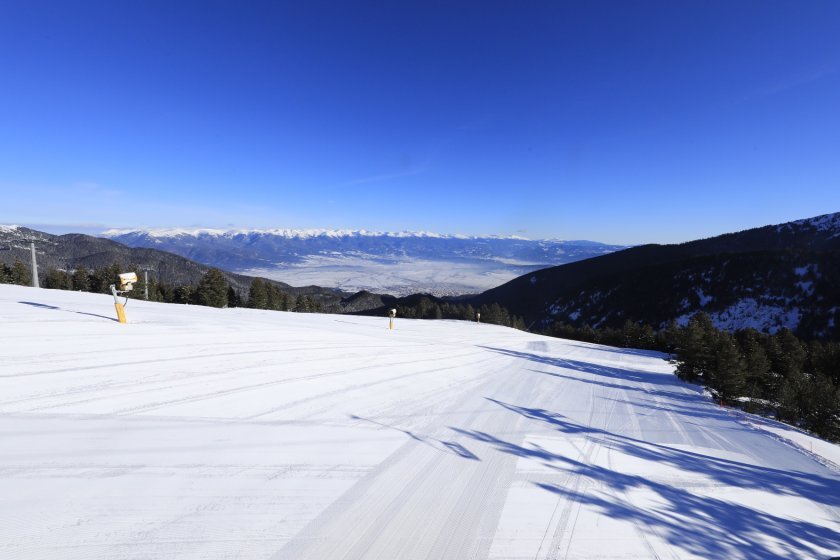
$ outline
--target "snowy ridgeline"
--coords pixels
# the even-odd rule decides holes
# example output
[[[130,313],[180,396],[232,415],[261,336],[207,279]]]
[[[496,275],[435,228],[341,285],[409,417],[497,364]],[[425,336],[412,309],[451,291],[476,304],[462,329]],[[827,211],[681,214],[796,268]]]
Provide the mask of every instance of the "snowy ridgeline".
[[[145,247],[168,251],[207,264],[236,272],[272,278],[295,286],[314,285],[338,288],[350,292],[364,290],[395,295],[430,293],[440,296],[480,292],[537,269],[606,254],[627,247],[586,241],[531,240],[516,236],[484,236],[450,235],[427,232],[379,232],[363,230],[298,230],[282,229],[260,230],[230,230],[167,228],[142,230],[108,230],[103,235],[131,247]]]
[[[111,297],[0,285],[0,420],[4,443],[0,448],[0,526],[3,557],[80,559],[175,558],[355,559],[368,558],[827,558],[840,552],[840,481],[838,448],[779,425],[713,406],[696,387],[680,383],[660,355],[547,338],[500,327],[453,321],[398,321],[390,331],[387,319],[180,306],[130,301],[126,326],[115,322]]]

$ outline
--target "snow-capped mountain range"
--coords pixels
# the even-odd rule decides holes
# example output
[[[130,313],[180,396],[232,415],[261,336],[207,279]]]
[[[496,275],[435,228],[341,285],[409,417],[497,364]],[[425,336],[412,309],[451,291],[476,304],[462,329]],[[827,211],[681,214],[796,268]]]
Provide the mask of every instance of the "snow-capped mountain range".
[[[267,277],[296,285],[316,284],[351,291],[368,290],[399,295],[421,292],[448,295],[479,292],[534,270],[606,254],[627,247],[587,241],[532,240],[516,236],[474,236],[425,232],[382,232],[365,230],[295,229],[244,229],[230,230],[195,228],[154,228],[150,229],[114,229],[105,231],[102,235],[132,247],[154,248],[174,253],[205,264],[237,272]]]
[[[524,237],[511,235],[507,236],[501,235],[472,236],[461,234],[444,234],[422,231],[385,232],[362,229],[358,230],[314,228],[306,229],[275,228],[263,229],[227,229],[205,228],[173,228],[110,229],[105,231],[103,235],[110,237],[132,234],[145,234],[153,238],[194,237],[203,236],[232,238],[239,236],[271,236],[292,239],[308,239],[316,237],[338,238],[357,237],[433,238],[438,239],[508,239],[529,240]]]

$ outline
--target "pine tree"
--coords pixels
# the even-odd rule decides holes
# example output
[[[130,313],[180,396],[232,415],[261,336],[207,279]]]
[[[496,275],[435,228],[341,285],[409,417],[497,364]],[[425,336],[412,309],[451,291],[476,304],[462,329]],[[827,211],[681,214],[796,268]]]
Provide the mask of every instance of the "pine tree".
[[[639,325],[638,334],[638,348],[648,349],[652,349],[656,347],[656,334],[650,325],[644,324],[646,325]]]
[[[768,354],[773,366],[774,370],[786,378],[803,371],[807,355],[804,345],[793,334],[789,329],[782,329],[779,333],[772,337],[775,343],[772,347],[772,351],[768,347]]]
[[[152,280],[150,283],[150,300],[153,301],[165,302],[170,303],[175,301],[175,296],[174,289],[171,285],[161,282]]]
[[[586,324],[580,329],[580,336],[582,341],[589,342],[594,342],[596,337],[596,332],[590,325]],[[521,330],[527,330],[525,324],[524,319],[520,317],[519,319],[521,323]]]
[[[675,320],[671,320],[663,331],[660,332],[660,338],[663,345],[668,352],[674,352],[676,348],[680,346],[682,335],[683,337],[683,331]]]
[[[72,289],[72,278],[64,271],[53,268],[50,268],[47,272],[44,281],[44,287],[48,289],[58,289],[65,290]]]
[[[174,296],[172,301],[175,303],[186,304],[195,303],[195,290],[193,286],[186,285],[182,286],[178,286],[174,291]]]
[[[775,336],[767,336],[761,340],[762,346],[770,363],[770,370],[764,381],[764,397],[774,401],[778,399],[785,379],[781,373],[779,368],[779,364],[782,360],[781,355],[781,349],[778,340]]]
[[[840,388],[836,387],[827,376],[816,375],[805,391],[804,407],[803,414],[807,428],[827,439],[834,440],[840,437]]]
[[[89,280],[87,268],[82,265],[79,265],[74,272],[72,276],[72,289],[78,291],[88,291],[89,287]]]
[[[110,293],[110,284],[118,284],[118,276],[122,271],[120,265],[115,262],[108,266],[95,270],[91,273],[89,281],[89,290],[94,293]]]
[[[17,258],[11,269],[10,278],[12,284],[22,285],[27,286],[32,284],[32,278],[29,269]]]
[[[791,423],[795,423],[799,421],[803,414],[803,409],[802,402],[806,393],[808,380],[805,374],[801,373],[794,373],[786,377],[779,391],[777,407],[777,415],[780,420]]]
[[[105,284],[102,288],[104,293],[110,293],[110,285],[114,284],[119,288],[119,275],[125,271],[121,265],[117,262],[113,262],[106,270],[105,280]]]
[[[729,402],[738,396],[742,396],[746,378],[745,364],[735,339],[729,333],[720,332],[714,348],[714,357],[712,361],[712,366],[706,373],[706,381],[711,388],[715,390],[723,401]]]
[[[710,370],[711,362],[713,355],[713,347],[715,330],[710,317],[701,311],[692,317],[680,338],[680,346],[675,349],[675,357],[673,361],[677,366],[676,371],[678,377],[689,382],[695,382]]]
[[[283,295],[280,289],[274,284],[266,283],[266,304],[265,309],[274,310],[281,310],[283,303]]]
[[[417,317],[422,318],[426,318],[431,316],[433,306],[432,302],[429,298],[425,297],[421,297],[416,306],[416,310]]]
[[[747,333],[741,345],[744,353],[745,365],[745,393],[751,400],[748,408],[753,410],[752,399],[768,399],[773,397],[769,393],[771,382],[771,363],[758,339],[758,334],[754,331]]]
[[[638,327],[635,323],[628,319],[624,323],[621,330],[621,342],[620,346],[627,348],[639,348],[639,338]]]
[[[476,321],[476,312],[471,304],[467,304],[465,308],[463,309],[463,313],[461,319],[469,321]]]
[[[297,307],[297,311],[301,312],[310,313],[314,311],[314,304],[312,298],[308,295],[303,295],[298,300]]]
[[[89,291],[95,293],[104,293],[103,285],[107,287],[109,283],[107,277],[107,270],[103,268],[92,270],[89,276],[88,285]]]
[[[228,303],[228,284],[221,270],[214,268],[210,268],[204,275],[200,281],[196,290],[195,297],[197,302],[202,305],[220,308],[226,307]]]
[[[266,309],[268,302],[268,295],[266,283],[261,278],[255,278],[252,282],[249,290],[248,307],[256,309]]]
[[[235,307],[239,307],[241,304],[241,300],[238,293],[236,291],[231,285],[228,289],[228,307],[234,308]]]
[[[840,387],[840,343],[836,342],[830,342],[822,343],[818,341],[812,341],[809,348],[808,355],[808,371],[818,375],[822,375],[829,379],[834,385]]]

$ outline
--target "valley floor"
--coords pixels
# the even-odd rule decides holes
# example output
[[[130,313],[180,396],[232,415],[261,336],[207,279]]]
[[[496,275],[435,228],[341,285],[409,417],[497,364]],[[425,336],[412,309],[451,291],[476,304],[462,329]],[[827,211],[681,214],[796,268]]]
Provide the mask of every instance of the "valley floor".
[[[745,418],[707,402],[698,387],[682,384],[659,354],[547,338],[500,327],[463,322],[399,320],[390,332],[387,319],[169,305],[129,301],[127,326],[115,323],[112,297],[0,285],[0,557],[17,559],[341,559],[824,558],[840,554],[840,474],[834,467]]]

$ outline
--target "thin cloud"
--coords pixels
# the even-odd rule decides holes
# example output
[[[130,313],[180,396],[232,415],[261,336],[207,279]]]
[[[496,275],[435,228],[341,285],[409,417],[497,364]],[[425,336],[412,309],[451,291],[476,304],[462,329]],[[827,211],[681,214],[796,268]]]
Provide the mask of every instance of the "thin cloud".
[[[405,177],[419,175],[426,172],[426,170],[421,168],[397,173],[377,175],[370,176],[356,179],[340,184],[339,187],[346,187],[378,182],[393,180]]]
[[[76,181],[65,187],[60,187],[56,190],[65,193],[71,192],[82,195],[109,197],[124,196],[125,192],[121,190],[105,186],[99,183],[90,181]]]
[[[486,131],[491,129],[494,120],[493,117],[485,116],[462,123],[456,126],[455,129],[461,131]]]
[[[836,74],[838,70],[837,66],[830,68],[823,68],[806,73],[802,73],[791,76],[774,84],[751,91],[745,95],[743,101],[775,95],[801,86],[815,82],[832,75]]]

